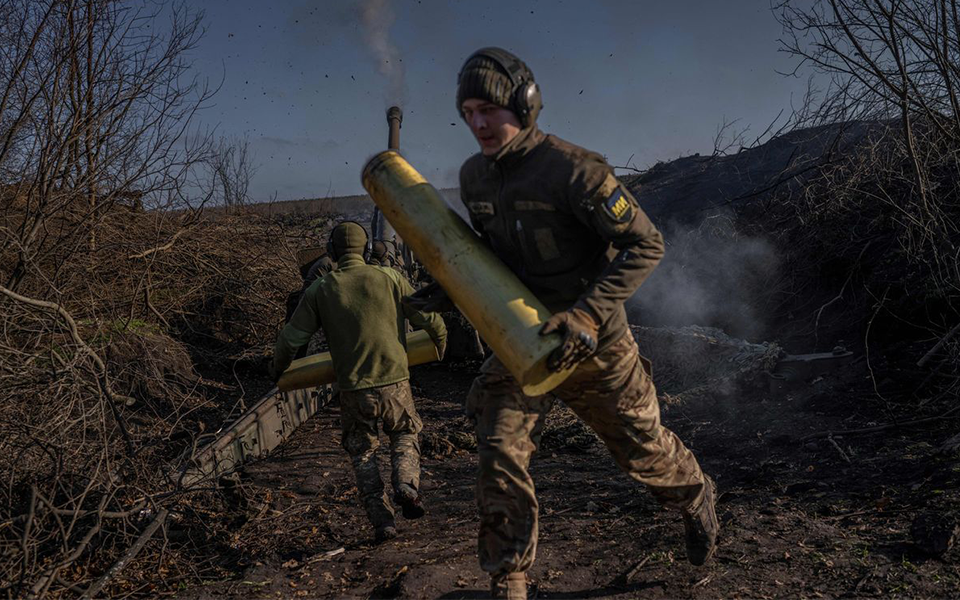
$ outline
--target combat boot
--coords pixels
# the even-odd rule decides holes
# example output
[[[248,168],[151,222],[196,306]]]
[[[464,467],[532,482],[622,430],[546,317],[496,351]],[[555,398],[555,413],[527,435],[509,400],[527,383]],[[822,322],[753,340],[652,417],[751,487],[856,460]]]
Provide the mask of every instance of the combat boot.
[[[376,527],[375,534],[375,543],[379,544],[397,537],[398,534],[395,526],[392,522],[384,525]]]
[[[702,565],[711,558],[715,552],[719,525],[715,511],[715,484],[710,477],[705,476],[706,482],[703,499],[699,507],[693,511],[687,510],[682,511],[685,528],[686,545],[689,562],[697,566]]]
[[[491,580],[491,588],[490,592],[491,598],[510,600],[526,600],[527,596],[527,586],[525,573],[518,573],[514,572],[503,575],[493,576]]]
[[[394,502],[401,507],[403,516],[408,519],[417,519],[425,515],[425,513],[420,496],[416,490],[410,485],[405,483],[400,483],[397,487],[394,497]]]

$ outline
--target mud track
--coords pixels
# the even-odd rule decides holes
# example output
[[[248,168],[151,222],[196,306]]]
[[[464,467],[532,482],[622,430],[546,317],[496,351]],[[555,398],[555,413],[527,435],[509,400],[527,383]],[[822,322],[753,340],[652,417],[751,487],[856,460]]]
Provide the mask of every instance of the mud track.
[[[665,403],[662,420],[695,450],[705,470],[716,478],[720,489],[718,512],[723,526],[718,557],[700,569],[686,563],[679,515],[660,509],[647,492],[620,473],[603,447],[582,443],[546,442],[531,466],[541,505],[541,539],[537,560],[530,573],[530,598],[894,597],[957,597],[960,587],[957,548],[938,558],[923,551],[910,528],[919,515],[939,520],[954,518],[960,495],[960,468],[957,455],[939,451],[939,443],[960,431],[960,420],[953,418],[879,433],[803,440],[805,436],[829,430],[844,430],[890,422],[890,415],[857,368],[823,378],[797,394],[774,397],[766,393],[718,398],[693,405]],[[422,489],[429,507],[426,518],[411,522],[398,517],[400,537],[377,547],[360,506],[347,458],[339,446],[339,409],[332,405],[301,428],[276,454],[246,469],[245,484],[260,489],[268,502],[259,509],[276,518],[277,528],[260,540],[249,542],[237,578],[186,590],[179,597],[196,598],[483,598],[488,580],[476,560],[475,453],[470,450],[470,429],[462,415],[462,404],[476,365],[414,368],[412,384],[425,425]],[[288,516],[300,514],[295,528]]]

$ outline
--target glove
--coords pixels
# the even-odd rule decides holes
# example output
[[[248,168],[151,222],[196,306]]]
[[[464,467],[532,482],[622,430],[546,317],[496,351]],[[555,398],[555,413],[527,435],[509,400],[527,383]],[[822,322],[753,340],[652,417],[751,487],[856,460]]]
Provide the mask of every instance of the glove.
[[[425,312],[444,312],[454,310],[454,305],[438,282],[434,282],[417,291],[413,294],[402,298],[401,302],[413,310]]]
[[[555,314],[544,324],[540,331],[540,335],[548,335],[558,331],[563,337],[561,345],[550,354],[547,360],[547,368],[555,372],[565,370],[573,367],[589,357],[596,351],[599,326],[593,317],[585,310],[574,307],[564,312]]]

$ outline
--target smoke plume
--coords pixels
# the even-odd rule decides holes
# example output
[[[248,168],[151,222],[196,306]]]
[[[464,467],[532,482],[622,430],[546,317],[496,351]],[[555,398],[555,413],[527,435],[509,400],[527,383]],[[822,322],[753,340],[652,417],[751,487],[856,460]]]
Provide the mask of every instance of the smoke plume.
[[[779,258],[772,244],[765,239],[741,235],[736,229],[733,216],[716,214],[706,219],[697,227],[669,224],[662,228],[667,246],[665,258],[627,306],[631,322],[649,326],[671,326],[700,325],[720,328],[729,334],[743,339],[762,340],[768,332],[766,308],[770,293],[775,287],[779,270]]]
[[[360,15],[363,26],[364,42],[379,71],[387,80],[387,87],[385,91],[385,101],[387,105],[397,104],[402,107],[406,96],[405,71],[399,48],[391,41],[390,30],[395,20],[395,16],[390,0],[363,0],[360,9]]]

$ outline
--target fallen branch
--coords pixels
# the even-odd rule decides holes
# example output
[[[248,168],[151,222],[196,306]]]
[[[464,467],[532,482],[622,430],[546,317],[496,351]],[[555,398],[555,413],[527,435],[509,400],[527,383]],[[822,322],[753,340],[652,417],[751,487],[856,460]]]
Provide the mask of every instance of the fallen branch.
[[[89,588],[82,596],[82,598],[94,598],[110,580],[115,576],[135,558],[164,522],[169,513],[167,509],[162,509],[154,519],[141,534],[136,541],[113,566],[112,566],[94,583]]]
[[[314,556],[308,559],[304,564],[307,565],[316,563],[326,559],[334,557],[344,553],[346,548],[341,547],[336,549],[324,552]]]
[[[28,595],[29,598],[38,598],[44,596],[49,587],[59,576],[60,570],[73,564],[86,550],[96,535],[101,531],[102,525],[102,520],[98,519],[95,525],[88,530],[77,546],[75,546],[68,556],[63,559],[56,564],[50,566],[45,569],[43,574],[32,587]],[[111,496],[110,494],[104,494],[100,502],[98,512],[102,512]]]
[[[140,253],[129,255],[127,259],[141,259],[156,253],[168,250],[173,247],[176,241],[187,229],[180,229],[175,233],[167,243],[144,251]]]
[[[132,516],[143,509],[146,505],[146,501],[140,501],[127,511],[100,511],[96,510],[80,511],[73,509],[68,509],[54,508],[48,504],[49,512],[54,515],[70,517],[76,519],[81,519],[93,515],[97,515],[101,518],[106,519],[124,519]],[[31,513],[27,513],[12,518],[4,522],[17,524],[23,522],[28,522],[32,517]]]
[[[844,460],[849,464],[851,461],[849,457],[845,451],[838,444],[833,437],[828,437],[827,439],[830,443],[839,453]]]
[[[948,332],[944,337],[940,339],[938,343],[929,351],[916,363],[917,367],[923,367],[943,346],[946,343],[953,338],[960,329],[960,322],[955,327]]]
[[[624,583],[629,583],[632,578],[650,561],[651,555],[648,555],[624,573],[622,579]]]
[[[827,431],[819,432],[805,436],[799,439],[800,442],[819,438],[850,435],[874,433],[902,427],[911,426],[939,420],[944,418],[955,412],[960,411],[960,406],[957,406],[937,416],[918,419],[908,421],[858,429]]]
[[[914,509],[906,508],[899,508],[887,509],[875,507],[870,507],[872,508],[845,513],[838,515],[827,516],[819,517],[823,520],[830,521],[835,521],[853,517],[877,514],[882,514],[887,515],[908,512]]]
[[[129,407],[135,404],[136,400],[128,396],[117,394],[113,391],[109,381],[106,366],[98,354],[81,338],[75,321],[70,313],[60,305],[51,302],[35,299],[20,295],[0,284],[0,292],[15,301],[32,306],[54,312],[67,324],[71,337],[76,345],[80,347],[90,358],[98,368],[98,379],[106,396],[115,402],[122,402]]]

